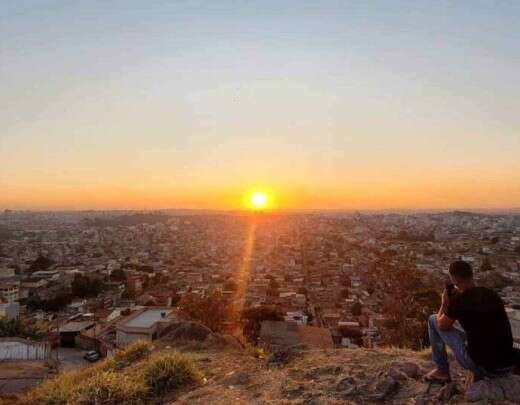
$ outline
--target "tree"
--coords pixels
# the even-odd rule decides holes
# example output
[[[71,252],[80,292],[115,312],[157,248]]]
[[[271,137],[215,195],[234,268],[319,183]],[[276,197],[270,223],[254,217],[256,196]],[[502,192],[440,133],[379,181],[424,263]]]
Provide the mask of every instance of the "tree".
[[[352,305],[351,310],[352,315],[356,316],[360,316],[362,312],[362,306],[360,302],[356,302]]]
[[[223,290],[226,291],[236,291],[238,287],[237,288],[237,283],[232,280],[228,280],[224,283],[223,288]]]
[[[274,307],[268,306],[260,306],[258,307],[253,307],[247,308],[242,311],[241,317],[243,324],[243,333],[247,340],[254,344],[257,344],[262,322],[267,320],[276,321],[280,321],[284,320],[283,314],[279,310]]]
[[[31,273],[38,271],[43,271],[47,270],[52,266],[55,264],[54,261],[42,255],[39,255],[30,265],[28,271]]]
[[[383,312],[386,316],[384,336],[386,344],[404,348],[421,349],[428,345],[427,330],[427,320],[430,315],[438,310],[440,303],[440,294],[431,287],[436,285],[433,280],[429,280],[411,264],[404,263],[399,266],[393,266],[385,265],[381,266],[383,271],[379,271],[377,276],[381,287],[387,292],[383,301]]]
[[[31,327],[26,323],[19,319],[15,319],[9,320],[4,317],[0,317],[0,337],[17,337],[37,339],[42,337],[42,333],[33,327]]]
[[[81,298],[97,296],[103,289],[103,285],[102,281],[96,278],[90,278],[76,273],[72,282],[71,287],[73,296]]]
[[[72,297],[69,293],[64,291],[57,294],[52,298],[47,300],[42,300],[39,296],[35,295],[29,297],[27,301],[27,305],[30,310],[42,310],[46,311],[55,312],[62,310],[66,306],[71,303]]]
[[[223,332],[226,328],[227,322],[231,320],[232,312],[231,307],[227,301],[220,292],[215,291],[207,295],[203,296],[191,293],[184,295],[178,303],[178,308],[181,315],[190,320],[196,321],[208,327],[214,332]]]

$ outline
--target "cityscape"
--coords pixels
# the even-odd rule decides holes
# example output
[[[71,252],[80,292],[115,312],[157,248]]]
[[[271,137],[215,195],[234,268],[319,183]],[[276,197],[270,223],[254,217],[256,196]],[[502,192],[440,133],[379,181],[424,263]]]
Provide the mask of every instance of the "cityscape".
[[[451,405],[483,404],[520,404],[520,1],[290,0],[102,1],[20,0],[2,2],[0,13],[0,405]]]
[[[67,368],[85,367],[89,362],[81,358],[88,348],[105,355],[138,339],[155,340],[167,333],[169,325],[183,315],[182,304],[185,297],[218,297],[232,309],[229,314],[219,313],[221,330],[241,335],[240,313],[249,308],[272,307],[283,316],[284,321],[265,321],[256,342],[267,347],[299,343],[315,348],[371,348],[392,344],[419,348],[427,346],[420,333],[425,331],[424,318],[401,310],[392,312],[392,299],[411,300],[408,306],[420,303],[426,286],[433,297],[426,316],[436,310],[450,262],[459,258],[472,264],[479,284],[495,289],[504,300],[516,343],[520,346],[520,218],[518,214],[476,213],[460,211],[425,213],[337,213],[333,212],[287,213],[263,212],[207,213],[166,211],[144,212],[27,212],[5,210],[0,217],[0,314],[8,320],[19,319],[39,336],[34,344],[45,348],[45,356],[58,359]],[[393,319],[396,315],[409,325],[417,323],[419,332],[415,337],[400,333]],[[297,335],[284,330],[288,324],[297,325]],[[410,291],[396,291],[401,286],[409,286]]]

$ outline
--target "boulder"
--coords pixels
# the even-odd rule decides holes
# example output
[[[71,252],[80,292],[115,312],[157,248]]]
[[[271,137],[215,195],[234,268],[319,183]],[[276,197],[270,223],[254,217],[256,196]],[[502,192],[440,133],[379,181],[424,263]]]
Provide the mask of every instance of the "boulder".
[[[377,382],[375,389],[376,391],[375,398],[379,400],[385,401],[389,399],[396,394],[400,387],[400,383],[392,377],[388,376]]]
[[[325,366],[321,367],[313,368],[305,373],[305,378],[310,379],[319,378],[320,376],[327,375],[338,375],[343,371],[343,367],[341,366]]]
[[[268,366],[277,366],[279,367],[284,366],[290,362],[290,361],[304,350],[304,347],[297,345],[298,346],[281,347],[275,348],[270,355],[266,359]]]
[[[239,340],[235,337],[227,334],[211,333],[206,338],[206,340],[209,344],[222,347],[227,347],[239,349],[243,349],[243,346]]]
[[[337,391],[341,392],[341,393],[343,397],[347,397],[353,394],[356,390],[356,385],[355,380],[351,377],[347,377],[343,378],[337,383],[336,388]]]
[[[456,383],[452,382],[443,386],[441,390],[439,391],[437,395],[437,399],[446,402],[448,401],[459,392]]]
[[[395,368],[391,368],[388,373],[388,375],[396,380],[400,381],[404,381],[408,379],[408,376],[404,372],[399,369]]]
[[[244,372],[235,372],[237,373],[233,373],[225,378],[222,382],[223,385],[228,386],[247,385],[250,381],[250,376],[248,373]]]
[[[508,400],[515,403],[520,403],[520,376],[516,375],[510,375],[492,379],[484,379],[474,383],[470,386],[466,392],[466,399],[471,402],[491,400],[494,401],[501,401]]]
[[[171,326],[165,336],[173,340],[194,341],[203,341],[213,332],[208,328],[200,323],[186,321],[177,323]]]
[[[394,362],[390,368],[399,371],[403,373],[408,377],[411,378],[415,378],[419,376],[421,372],[419,366],[415,363],[411,361],[402,361],[398,362]]]
[[[286,381],[282,384],[281,389],[281,393],[284,398],[291,399],[295,399],[300,397],[304,394],[305,390],[305,388],[303,384],[298,384],[288,381]]]

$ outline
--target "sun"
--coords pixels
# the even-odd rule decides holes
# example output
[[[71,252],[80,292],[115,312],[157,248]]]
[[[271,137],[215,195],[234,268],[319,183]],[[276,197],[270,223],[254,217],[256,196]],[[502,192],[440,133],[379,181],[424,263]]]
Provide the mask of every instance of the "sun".
[[[254,209],[262,209],[267,207],[268,203],[268,195],[264,192],[259,191],[257,192],[253,192],[251,195],[250,200],[251,204]]]

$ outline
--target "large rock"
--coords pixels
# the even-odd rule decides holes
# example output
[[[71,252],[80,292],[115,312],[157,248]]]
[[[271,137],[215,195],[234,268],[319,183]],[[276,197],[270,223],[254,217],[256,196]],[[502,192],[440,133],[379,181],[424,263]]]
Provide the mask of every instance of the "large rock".
[[[492,379],[484,379],[474,383],[470,386],[466,392],[466,399],[471,402],[490,400],[497,401],[501,401],[508,400],[515,403],[520,403],[520,376],[516,375],[511,375]]]
[[[446,402],[450,400],[453,397],[459,392],[456,383],[452,382],[443,386],[441,390],[439,391],[437,395],[437,399]]]
[[[170,327],[166,335],[169,338],[173,340],[194,341],[203,341],[213,332],[208,328],[200,323],[185,321],[187,322],[180,322],[175,324]]]
[[[240,341],[236,337],[226,334],[212,333],[207,336],[206,341],[210,344],[217,346],[223,347],[227,347],[239,349],[243,349],[244,347]]]
[[[336,390],[340,392],[343,397],[347,397],[355,393],[356,389],[356,381],[351,377],[346,377],[341,379],[340,380],[336,386]]]
[[[230,386],[245,385],[249,383],[250,381],[250,375],[246,372],[241,371],[243,372],[236,372],[229,375],[222,381],[222,384],[226,386]]]
[[[380,400],[385,401],[389,399],[396,394],[400,387],[400,383],[392,377],[388,376],[378,381],[375,388],[376,392],[374,398]]]
[[[341,366],[322,366],[324,367],[319,367],[313,368],[306,372],[305,374],[305,378],[309,379],[313,379],[318,378],[321,376],[328,375],[338,375],[343,371],[343,367]]]
[[[419,367],[416,363],[409,361],[401,361],[397,362],[394,362],[392,365],[391,370],[399,371],[399,372],[404,374],[409,378],[415,378],[419,376],[421,372]]]
[[[300,354],[305,348],[299,345],[295,346],[285,347],[279,347],[274,349],[271,353],[266,360],[268,366],[276,366],[280,367],[284,366],[289,363],[292,359]]]
[[[305,386],[303,384],[295,383],[291,381],[286,381],[282,383],[281,388],[281,394],[284,398],[291,399],[295,399],[300,397],[304,394],[305,390]]]

